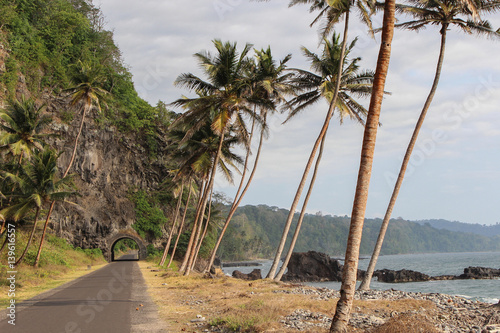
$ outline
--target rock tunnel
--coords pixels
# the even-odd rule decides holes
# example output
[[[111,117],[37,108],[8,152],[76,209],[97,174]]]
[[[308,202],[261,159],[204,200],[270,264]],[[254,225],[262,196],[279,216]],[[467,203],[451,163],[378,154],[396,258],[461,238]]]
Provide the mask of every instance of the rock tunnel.
[[[107,261],[110,262],[115,261],[113,249],[117,242],[123,239],[130,239],[134,241],[138,246],[138,260],[142,260],[146,259],[147,255],[147,251],[146,244],[145,240],[136,233],[129,230],[124,231],[119,231],[114,233],[108,237],[106,241],[107,245],[106,251],[103,252]]]

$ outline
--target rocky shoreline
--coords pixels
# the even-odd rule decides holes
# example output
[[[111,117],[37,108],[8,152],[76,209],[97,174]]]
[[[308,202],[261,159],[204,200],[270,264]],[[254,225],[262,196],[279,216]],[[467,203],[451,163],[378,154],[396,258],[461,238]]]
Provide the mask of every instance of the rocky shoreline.
[[[500,333],[500,302],[494,305],[470,300],[462,297],[433,293],[418,293],[389,290],[383,291],[372,290],[368,291],[356,291],[355,300],[388,300],[392,301],[405,299],[424,300],[430,301],[435,304],[435,308],[429,310],[423,308],[419,311],[414,310],[403,313],[399,313],[388,308],[379,308],[372,313],[362,312],[360,308],[354,308],[349,324],[357,329],[363,330],[382,325],[393,317],[402,315],[419,316],[433,325],[438,331],[454,333]],[[315,313],[305,309],[300,309],[295,311],[281,320],[282,324],[286,327],[300,331],[310,330],[316,327],[330,328],[331,322],[331,314]],[[279,293],[289,293],[309,295],[316,299],[325,300],[336,299],[340,297],[339,291],[327,289],[310,288],[301,286],[293,289],[275,291]]]
[[[294,252],[291,257],[287,267],[288,271],[283,277],[282,281],[297,282],[311,282],[338,281],[342,281],[342,271],[343,267],[338,260],[330,258],[327,254],[314,251],[310,251],[302,253]],[[443,280],[483,279],[495,279],[500,278],[500,269],[481,267],[466,267],[461,275],[452,275],[430,276],[420,272],[403,269],[398,271],[386,269],[376,270],[372,276],[377,278],[379,282],[395,283],[406,282],[419,282]],[[357,279],[361,280],[364,276],[366,272],[358,268]]]

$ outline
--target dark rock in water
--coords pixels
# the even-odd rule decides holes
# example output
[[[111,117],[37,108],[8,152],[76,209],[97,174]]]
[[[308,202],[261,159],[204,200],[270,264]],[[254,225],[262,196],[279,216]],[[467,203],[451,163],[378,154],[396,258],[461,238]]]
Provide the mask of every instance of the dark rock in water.
[[[419,282],[428,281],[432,279],[430,276],[420,272],[405,269],[396,271],[387,269],[379,270],[374,272],[373,276],[377,277],[379,282],[388,282],[392,283],[405,282]]]
[[[483,267],[469,267],[464,269],[464,273],[457,277],[459,279],[492,279],[500,277],[500,269],[489,268]]]
[[[241,272],[237,270],[233,271],[232,277],[245,280],[257,280],[262,279],[261,270],[259,269],[254,269],[251,273],[247,274]]]
[[[285,281],[304,282],[327,281],[341,281],[343,265],[341,265],[339,261],[331,258],[326,254],[314,251],[310,251],[306,253],[293,253],[287,266],[288,270],[281,280]],[[364,271],[358,270],[358,279],[361,279],[364,275]]]

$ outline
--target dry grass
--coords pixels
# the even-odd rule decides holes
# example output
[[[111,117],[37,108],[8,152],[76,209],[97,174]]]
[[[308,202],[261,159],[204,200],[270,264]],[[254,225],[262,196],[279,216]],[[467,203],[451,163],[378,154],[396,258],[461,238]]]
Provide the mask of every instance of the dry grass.
[[[245,281],[223,276],[213,279],[204,277],[195,273],[188,277],[180,276],[174,271],[159,271],[148,262],[139,262],[151,296],[159,308],[160,318],[166,321],[172,332],[201,332],[212,325],[224,326],[228,331],[249,332],[293,332],[297,330],[286,329],[280,321],[283,317],[288,315],[299,309],[304,309],[314,312],[332,316],[335,309],[336,300],[318,300],[314,295],[292,294],[277,292],[284,289],[294,289],[292,285],[274,282],[269,280]],[[355,301],[353,311],[377,315],[413,311],[432,310],[434,306],[430,301],[404,300],[393,301],[369,301]],[[207,324],[203,327],[191,322],[197,315],[201,315],[207,319]],[[329,330],[316,328],[308,332],[320,333]],[[351,332],[361,332],[352,328]],[[404,326],[399,326],[399,333]]]
[[[399,316],[398,316],[391,319],[387,322],[371,331],[373,333],[399,333],[403,332],[408,333],[439,333],[440,331],[436,329],[429,318],[425,316],[416,314],[404,314]]]

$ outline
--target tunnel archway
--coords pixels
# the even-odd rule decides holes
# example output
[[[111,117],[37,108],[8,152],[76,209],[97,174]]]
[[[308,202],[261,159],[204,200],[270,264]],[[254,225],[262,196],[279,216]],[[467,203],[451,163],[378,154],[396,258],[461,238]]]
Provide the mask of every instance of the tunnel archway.
[[[144,240],[136,233],[126,230],[128,231],[117,232],[110,236],[107,241],[108,247],[106,252],[107,252],[106,258],[109,263],[116,260],[114,256],[114,247],[120,240],[125,239],[130,239],[134,241],[137,245],[138,249],[138,260],[142,260],[146,259],[147,255],[147,249]]]

